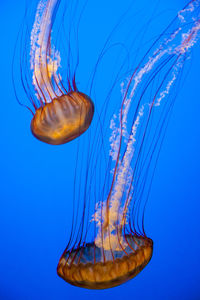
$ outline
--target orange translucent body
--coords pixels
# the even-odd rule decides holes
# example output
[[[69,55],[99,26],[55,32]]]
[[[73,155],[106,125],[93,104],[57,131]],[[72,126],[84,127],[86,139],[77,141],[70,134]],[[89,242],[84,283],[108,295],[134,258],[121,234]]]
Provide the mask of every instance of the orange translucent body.
[[[92,100],[86,95],[82,93],[78,92],[72,92],[53,99],[51,103],[46,103],[44,106],[37,109],[33,118],[31,122],[31,130],[34,136],[38,139],[46,143],[56,145],[63,144],[68,142],[74,139],[79,136],[87,130],[92,120],[94,112],[94,106]]]
[[[81,287],[91,289],[104,289],[113,287],[121,284],[136,276],[148,263],[152,257],[153,243],[151,239],[141,236],[133,237],[129,235],[125,237],[129,245],[124,249],[120,251],[103,250],[95,246],[94,242],[84,246],[64,253],[60,259],[57,269],[57,274],[70,284]]]

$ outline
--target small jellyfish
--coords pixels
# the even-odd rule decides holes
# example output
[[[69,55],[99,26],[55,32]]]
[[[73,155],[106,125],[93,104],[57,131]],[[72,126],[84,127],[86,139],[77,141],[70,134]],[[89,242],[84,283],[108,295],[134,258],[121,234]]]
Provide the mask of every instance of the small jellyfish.
[[[105,143],[99,143],[99,139],[88,155],[91,160],[87,160],[85,181],[81,189],[83,174],[78,182],[78,191],[74,198],[78,200],[77,210],[73,214],[73,222],[72,229],[68,244],[58,263],[57,272],[59,276],[72,285],[90,289],[102,289],[114,287],[123,283],[140,273],[149,262],[153,252],[153,240],[146,235],[144,220],[144,216],[153,176],[170,115],[176,98],[172,91],[177,90],[186,63],[193,47],[200,38],[200,16],[199,11],[200,1],[192,1],[182,9],[174,20],[156,40],[142,58],[132,74],[125,79],[121,87],[122,98],[118,113],[114,113],[110,123],[110,129],[108,159],[103,160],[104,156],[106,131],[108,127],[104,120],[105,128],[100,127],[99,131]],[[80,213],[81,198],[83,196],[82,213]],[[95,143],[95,135],[92,141]]]
[[[61,76],[58,71],[61,66],[61,61],[60,52],[51,44],[51,35],[53,25],[60,1],[56,0],[41,0],[38,4],[34,23],[31,34],[30,57],[30,67],[32,75],[32,83],[35,91],[35,95],[30,94],[29,87],[28,76],[22,74],[22,82],[28,97],[34,109],[29,108],[33,115],[31,123],[31,131],[36,138],[46,143],[56,145],[66,143],[78,137],[86,131],[90,125],[94,114],[94,105],[90,97],[78,90],[75,78],[75,72],[72,76],[68,69],[67,87],[64,86]],[[70,62],[67,67],[70,68]]]

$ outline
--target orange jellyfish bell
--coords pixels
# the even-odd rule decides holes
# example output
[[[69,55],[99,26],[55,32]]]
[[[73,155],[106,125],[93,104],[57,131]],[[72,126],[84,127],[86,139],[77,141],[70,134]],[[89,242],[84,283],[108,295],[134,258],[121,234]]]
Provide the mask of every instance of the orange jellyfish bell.
[[[58,97],[53,99],[50,103],[45,104],[44,106],[37,109],[33,118],[31,122],[31,130],[34,136],[38,139],[49,144],[57,145],[66,143],[74,139],[79,136],[87,130],[92,120],[94,111],[94,106],[92,100],[86,95],[80,92],[73,91],[69,93]]]
[[[126,235],[125,238],[126,242],[126,246],[121,245],[121,249],[113,250],[111,248],[106,250],[98,247],[93,243],[89,243],[81,247],[63,254],[58,264],[57,271],[58,275],[70,284],[81,287],[91,289],[104,289],[117,286],[133,278],[146,266],[152,257],[153,243],[151,239],[140,236]]]

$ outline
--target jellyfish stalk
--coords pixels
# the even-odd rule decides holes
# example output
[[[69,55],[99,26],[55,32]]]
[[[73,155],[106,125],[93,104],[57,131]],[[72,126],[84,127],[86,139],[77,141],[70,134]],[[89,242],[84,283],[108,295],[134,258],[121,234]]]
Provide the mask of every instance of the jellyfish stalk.
[[[41,1],[38,5],[37,11],[36,15],[35,20],[31,34],[31,40],[30,63],[31,69],[33,72],[33,84],[36,91],[36,95],[39,99],[41,105],[51,102],[54,98],[62,95],[63,93],[59,84],[59,78],[61,78],[61,75],[57,73],[61,61],[60,54],[58,50],[51,46],[51,41],[52,19],[53,13],[56,8],[57,0],[52,0],[48,1]],[[55,86],[52,85],[52,78],[54,81]]]
[[[98,247],[102,247],[106,249],[120,250],[127,244],[121,235],[121,228],[126,222],[129,201],[127,195],[125,204],[121,201],[123,197],[123,193],[130,195],[130,193],[134,178],[134,170],[131,166],[132,159],[135,151],[134,145],[136,142],[136,135],[145,110],[148,115],[148,121],[153,107],[158,107],[163,99],[168,95],[177,77],[179,71],[183,66],[185,55],[194,45],[198,41],[200,32],[200,21],[196,20],[192,28],[185,32],[180,27],[173,32],[169,38],[157,49],[141,69],[134,73],[128,83],[125,93],[122,98],[122,105],[119,114],[118,120],[119,126],[115,124],[114,120],[116,116],[112,119],[111,124],[112,134],[110,138],[110,155],[116,162],[114,169],[112,182],[109,194],[103,209],[104,213],[101,212],[101,208],[97,208],[94,218],[98,225],[99,229],[95,242]],[[135,94],[138,86],[144,77],[167,55],[176,58],[170,69],[171,77],[167,82],[165,90],[161,90],[163,83],[156,93],[152,101],[142,104],[138,110],[137,114],[132,126],[130,135],[127,132],[127,117],[131,103],[135,98]],[[187,8],[180,11],[178,16],[182,23],[185,23],[186,21],[183,15],[194,10],[197,3],[192,2]],[[125,137],[126,148],[121,156],[121,146]],[[180,44],[174,44],[174,40],[179,40]],[[131,89],[128,95],[128,92],[131,85]]]

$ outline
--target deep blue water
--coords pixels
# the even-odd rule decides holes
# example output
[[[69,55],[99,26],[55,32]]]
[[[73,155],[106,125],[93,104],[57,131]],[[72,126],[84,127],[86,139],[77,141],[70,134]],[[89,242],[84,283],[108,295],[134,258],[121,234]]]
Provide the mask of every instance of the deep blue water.
[[[75,141],[59,147],[55,147],[38,142],[30,132],[31,115],[16,102],[11,77],[11,64],[17,35],[24,13],[25,1],[0,1],[1,70],[1,110],[0,125],[1,143],[0,167],[1,172],[0,195],[0,300],[79,299],[145,299],[196,300],[200,299],[200,287],[199,283],[200,273],[200,229],[199,220],[200,198],[200,181],[199,177],[200,163],[200,126],[199,122],[200,98],[199,69],[200,71],[199,45],[195,46],[191,56],[187,75],[180,89],[162,148],[146,213],[146,234],[154,240],[154,251],[152,259],[148,266],[134,279],[121,286],[109,290],[95,291],[80,289],[69,285],[56,275],[56,265],[66,245],[69,234],[72,211],[72,194]],[[144,40],[148,41],[158,33],[159,25],[162,30],[176,13],[186,2],[182,0],[159,1],[151,7],[148,1],[89,0],[80,27],[80,57],[81,65],[78,77],[79,84],[83,87],[87,85],[86,80],[98,57],[101,48],[107,36],[131,2],[133,3],[122,31],[114,38],[119,41],[127,37],[137,36],[137,26],[146,26],[146,20],[151,17],[156,7],[155,22],[145,33]],[[112,72],[100,74],[106,70],[102,68],[97,79],[97,90],[106,89]],[[111,66],[109,56],[105,64],[110,71]],[[26,97],[19,89],[22,100]],[[129,28],[129,32],[123,32],[124,28]],[[80,138],[87,139],[87,133]]]

